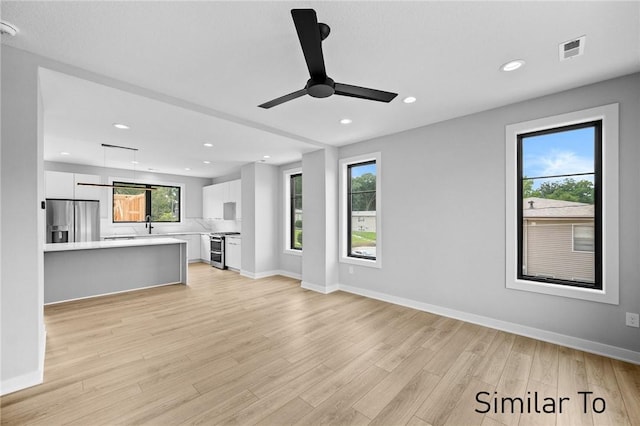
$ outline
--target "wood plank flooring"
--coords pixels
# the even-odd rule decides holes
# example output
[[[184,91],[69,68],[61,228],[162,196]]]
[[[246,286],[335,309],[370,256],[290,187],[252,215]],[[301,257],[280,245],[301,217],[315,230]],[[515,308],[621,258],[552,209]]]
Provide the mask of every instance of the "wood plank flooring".
[[[324,295],[301,289],[297,280],[281,277],[253,280],[197,263],[189,266],[190,285],[157,288],[46,307],[47,347],[44,384],[1,397],[1,424],[14,425],[218,424],[227,425],[341,424],[366,425],[640,425],[640,366],[341,292]],[[568,398],[559,411],[558,399]],[[539,400],[536,414],[535,394]]]

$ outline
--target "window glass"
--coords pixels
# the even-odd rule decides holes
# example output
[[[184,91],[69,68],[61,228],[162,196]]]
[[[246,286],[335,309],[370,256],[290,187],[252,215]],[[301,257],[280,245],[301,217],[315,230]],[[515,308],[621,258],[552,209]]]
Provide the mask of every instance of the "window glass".
[[[151,199],[151,220],[155,222],[178,222],[180,218],[180,187],[162,186],[152,186],[156,190],[149,191]]]
[[[530,279],[561,284],[595,287],[600,286],[598,252],[596,243],[598,232],[600,207],[597,195],[597,183],[599,179],[600,121],[518,135],[519,167],[519,250],[520,278]]]
[[[348,243],[348,256],[370,259],[376,259],[377,239],[376,184],[377,172],[375,160],[363,163],[352,164],[348,166],[348,230],[349,234]]]
[[[113,188],[113,222],[144,222],[146,214],[146,189],[136,189],[130,187],[137,186],[144,188],[144,185],[137,185],[127,184],[128,187],[124,188]],[[114,183],[116,186],[118,183]]]
[[[290,176],[290,198],[291,196],[290,204],[291,208],[290,217],[291,232],[290,233],[290,249],[302,250],[302,222],[303,218],[302,205],[302,174],[294,174]]]
[[[149,215],[152,222],[180,222],[180,187],[143,184],[136,184],[121,182],[114,182],[113,185],[121,185],[126,186],[121,188],[113,187],[113,222],[145,222]]]

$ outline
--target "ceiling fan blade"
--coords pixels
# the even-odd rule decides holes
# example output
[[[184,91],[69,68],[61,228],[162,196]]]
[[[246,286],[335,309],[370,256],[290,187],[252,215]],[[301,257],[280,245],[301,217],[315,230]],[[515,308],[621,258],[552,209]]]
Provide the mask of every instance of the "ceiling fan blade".
[[[297,98],[307,94],[307,89],[306,88],[299,90],[283,96],[264,103],[258,106],[265,109],[267,109],[279,105],[283,103]]]
[[[389,102],[397,96],[397,93],[388,92],[379,90],[345,84],[339,83],[335,83],[335,94],[345,96],[355,97],[358,98],[383,102]]]
[[[323,80],[326,76],[325,66],[321,44],[322,40],[315,10],[311,9],[292,9],[291,12],[309,72],[312,79],[319,81]]]

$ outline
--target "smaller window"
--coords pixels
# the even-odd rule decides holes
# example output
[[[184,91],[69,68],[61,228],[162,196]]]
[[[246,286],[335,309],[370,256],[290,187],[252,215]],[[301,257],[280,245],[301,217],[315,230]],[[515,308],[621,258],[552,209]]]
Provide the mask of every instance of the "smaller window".
[[[302,182],[303,177],[301,168],[283,170],[283,209],[283,230],[282,239],[284,253],[292,255],[301,255],[303,247],[303,235]]]
[[[302,250],[302,222],[303,218],[302,205],[302,174],[300,173],[290,175],[289,183],[290,193],[290,243],[289,247],[294,250]]]
[[[595,252],[595,234],[593,226],[585,225],[573,225],[573,250],[577,252]]]
[[[339,208],[340,212],[339,221],[339,261],[362,266],[378,268],[382,268],[381,195],[381,154],[377,152],[341,159],[339,163],[340,170],[339,179]]]

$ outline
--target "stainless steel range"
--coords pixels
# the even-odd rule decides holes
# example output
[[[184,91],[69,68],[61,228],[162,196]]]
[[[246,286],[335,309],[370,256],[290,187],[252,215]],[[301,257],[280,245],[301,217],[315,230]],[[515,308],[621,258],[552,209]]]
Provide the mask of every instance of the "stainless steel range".
[[[210,250],[211,266],[221,269],[226,269],[225,260],[225,236],[232,235],[239,235],[239,232],[222,232],[218,233],[214,233],[210,234]]]

